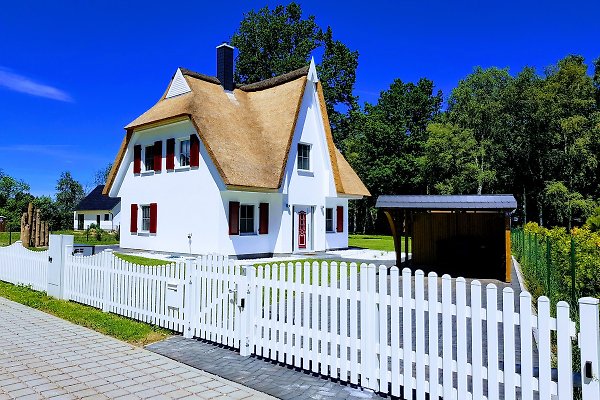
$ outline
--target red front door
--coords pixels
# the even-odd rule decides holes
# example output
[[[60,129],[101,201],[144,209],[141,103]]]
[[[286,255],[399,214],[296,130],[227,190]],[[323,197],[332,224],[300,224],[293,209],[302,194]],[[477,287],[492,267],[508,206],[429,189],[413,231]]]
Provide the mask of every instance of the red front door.
[[[298,248],[301,249],[306,249],[306,212],[301,210],[298,214]]]

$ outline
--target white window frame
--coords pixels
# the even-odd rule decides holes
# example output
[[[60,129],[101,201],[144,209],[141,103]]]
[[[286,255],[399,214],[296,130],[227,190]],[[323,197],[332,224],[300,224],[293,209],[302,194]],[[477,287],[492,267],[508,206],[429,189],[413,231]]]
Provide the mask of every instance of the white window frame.
[[[297,155],[296,166],[299,172],[300,171],[305,171],[309,172],[312,171],[311,153],[312,151],[312,144],[301,142],[299,142],[297,148]],[[300,168],[300,150],[301,146],[306,146],[308,149],[308,169],[302,168]]]
[[[187,137],[177,138],[175,142],[175,154],[177,162],[177,168],[180,169],[189,169],[190,167],[191,144],[191,141],[189,136]],[[189,143],[188,146],[188,164],[186,165],[182,165],[181,160],[181,144],[186,141]]]
[[[244,235],[257,235],[257,210],[258,208],[256,204],[248,203],[240,203],[239,213],[238,220],[239,234],[243,236]],[[251,232],[243,232],[242,229],[242,208],[245,207],[252,207],[253,211],[252,221],[253,225],[252,228],[253,228]]]
[[[335,233],[336,231],[336,226],[335,222],[336,216],[334,212],[335,207],[333,206],[331,207],[325,207],[325,229],[326,233]],[[327,211],[331,209],[331,230],[327,229],[327,222],[328,218],[327,217]]]
[[[149,233],[150,229],[150,221],[151,217],[150,204],[143,204],[139,206],[139,222],[140,220],[139,232],[144,233]],[[144,229],[144,209],[147,208],[148,212],[148,219],[147,217],[148,224],[147,229]]]

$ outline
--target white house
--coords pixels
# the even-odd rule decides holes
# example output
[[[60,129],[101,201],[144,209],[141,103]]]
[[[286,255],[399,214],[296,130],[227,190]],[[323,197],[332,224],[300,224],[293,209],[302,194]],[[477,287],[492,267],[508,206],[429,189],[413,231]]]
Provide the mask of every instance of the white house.
[[[99,185],[83,198],[77,206],[74,212],[74,230],[85,230],[92,224],[94,224],[102,229],[111,231],[119,229],[120,223],[120,215],[121,207],[119,198],[113,198],[103,195],[104,185]]]
[[[217,48],[217,78],[178,68],[162,98],[145,113],[126,126],[126,134],[103,193],[122,199],[123,227],[120,240],[120,247],[197,254],[212,252],[239,256],[318,251],[348,247],[348,201],[370,195],[368,191],[343,156],[334,146],[321,86],[313,62],[307,67],[263,81],[240,86],[233,83],[233,47],[223,44]]]

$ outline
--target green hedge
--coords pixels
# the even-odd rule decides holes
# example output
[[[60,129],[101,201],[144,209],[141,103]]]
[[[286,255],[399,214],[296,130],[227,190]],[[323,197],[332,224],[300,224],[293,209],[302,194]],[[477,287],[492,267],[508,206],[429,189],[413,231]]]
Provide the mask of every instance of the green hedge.
[[[536,298],[542,295],[549,297],[553,305],[562,300],[567,301],[571,304],[572,309],[577,310],[577,300],[584,296],[600,297],[600,233],[583,228],[575,228],[568,232],[563,228],[556,228],[548,229],[540,226],[535,223],[528,223],[521,229],[513,230],[512,237],[513,252],[520,264],[530,292]]]

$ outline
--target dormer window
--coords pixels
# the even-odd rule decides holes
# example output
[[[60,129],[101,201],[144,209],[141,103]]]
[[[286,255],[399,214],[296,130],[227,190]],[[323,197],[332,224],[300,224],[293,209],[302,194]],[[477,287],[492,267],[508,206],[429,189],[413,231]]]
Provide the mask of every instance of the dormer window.
[[[299,143],[298,146],[298,151],[297,166],[298,170],[303,170],[310,171],[310,151],[311,147],[309,144]]]

